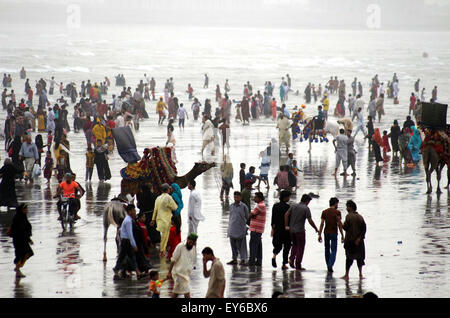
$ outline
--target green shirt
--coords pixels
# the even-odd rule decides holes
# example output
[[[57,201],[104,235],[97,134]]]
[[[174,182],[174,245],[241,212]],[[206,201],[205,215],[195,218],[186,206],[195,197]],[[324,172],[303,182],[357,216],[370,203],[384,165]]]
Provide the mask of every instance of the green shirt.
[[[247,205],[249,211],[251,211],[250,207],[251,201],[251,191],[249,189],[245,188],[242,192],[241,194],[242,198],[242,202]]]

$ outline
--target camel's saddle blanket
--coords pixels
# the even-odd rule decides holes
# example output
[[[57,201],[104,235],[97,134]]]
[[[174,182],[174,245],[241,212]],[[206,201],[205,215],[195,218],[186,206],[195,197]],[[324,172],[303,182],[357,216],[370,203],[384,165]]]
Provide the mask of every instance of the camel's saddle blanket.
[[[143,157],[138,163],[128,163],[127,167],[121,170],[121,175],[124,179],[136,181],[146,181],[152,179],[152,181],[157,188],[160,188],[162,184],[166,183],[170,184],[174,182],[174,180],[177,175],[177,170],[174,162],[172,158],[172,147],[154,147],[154,148],[145,148]]]
[[[421,147],[423,151],[423,149],[428,146],[431,146],[447,164],[450,164],[450,125],[447,125],[447,129],[445,131],[441,130],[426,129],[422,128],[422,130],[425,136],[424,140]]]
[[[135,163],[141,159],[137,152],[135,140],[132,132],[129,126],[121,127],[112,129],[112,134],[115,140],[119,154],[125,162],[130,163]]]

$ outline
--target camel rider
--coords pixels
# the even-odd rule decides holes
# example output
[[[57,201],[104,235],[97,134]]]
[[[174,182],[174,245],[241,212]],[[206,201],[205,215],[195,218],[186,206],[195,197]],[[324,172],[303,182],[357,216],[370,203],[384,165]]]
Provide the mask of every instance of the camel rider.
[[[324,112],[322,110],[322,106],[318,106],[318,112],[317,119],[321,121],[323,121],[325,119],[324,114]]]
[[[66,198],[69,198],[69,211],[74,213],[74,219],[76,220],[81,218],[77,214],[81,206],[80,199],[85,193],[84,189],[76,182],[72,180],[72,173],[66,173],[66,181],[62,182],[59,186],[56,195],[52,198],[56,198],[61,195]],[[59,216],[58,220],[62,220],[61,211],[61,207],[62,203],[60,199],[57,204]]]

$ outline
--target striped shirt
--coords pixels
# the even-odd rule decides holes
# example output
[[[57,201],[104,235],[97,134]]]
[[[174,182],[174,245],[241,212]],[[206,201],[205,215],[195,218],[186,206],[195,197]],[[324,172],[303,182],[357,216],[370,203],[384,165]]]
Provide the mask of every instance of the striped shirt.
[[[251,214],[252,217],[250,223],[250,228],[249,228],[251,232],[261,233],[261,235],[264,231],[266,219],[266,207],[264,201],[260,201],[255,207]]]

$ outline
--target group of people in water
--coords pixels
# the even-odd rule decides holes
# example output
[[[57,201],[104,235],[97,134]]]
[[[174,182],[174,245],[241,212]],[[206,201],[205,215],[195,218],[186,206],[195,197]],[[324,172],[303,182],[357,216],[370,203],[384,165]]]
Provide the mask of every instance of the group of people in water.
[[[279,105],[274,95],[276,87],[270,80],[265,83],[263,91],[255,90],[249,80],[244,84],[242,97],[237,100],[230,98],[231,90],[229,79],[225,81],[223,96],[218,84],[215,91],[216,110],[208,97],[202,105],[190,82],[186,91],[190,109],[185,106],[176,95],[173,78],[168,78],[153,110],[159,115],[158,125],[164,125],[164,120],[168,118],[166,146],[175,147],[174,122],[178,118],[178,127],[183,130],[191,112],[195,124],[201,117],[202,133],[202,155],[206,148],[211,148],[211,154],[215,155],[215,142],[220,132],[224,162],[221,167],[222,181],[220,197],[228,200],[233,178],[233,164],[225,154],[225,148],[230,149],[230,134],[233,104],[235,104],[235,121],[250,126],[250,119],[257,120],[263,117],[276,121],[279,137],[271,143],[286,146],[288,157],[273,181],[280,194],[280,203],[273,207],[273,219],[276,211],[280,213],[278,221],[272,220],[272,228],[277,234],[272,265],[276,266],[276,256],[284,245],[283,269],[287,269],[287,264],[298,270],[302,270],[301,262],[304,245],[304,221],[311,218],[306,204],[313,199],[309,195],[303,197],[300,205],[288,205],[291,193],[298,189],[297,176],[301,172],[293,153],[289,152],[290,142],[307,140],[311,143],[326,139],[326,126],[330,121],[330,96],[334,94],[339,96],[333,113],[344,128],[333,133],[333,141],[336,151],[335,176],[342,161],[344,170],[341,174],[347,176],[347,167],[352,167],[352,175],[356,176],[354,140],[360,130],[369,141],[369,147],[375,156],[376,163],[388,161],[391,150],[396,158],[399,154],[407,165],[415,165],[420,159],[421,136],[410,115],[401,127],[396,119],[390,130],[381,132],[379,128],[373,128],[378,114],[378,124],[384,114],[384,96],[398,102],[399,82],[396,73],[386,87],[375,75],[370,86],[370,101],[367,109],[370,115],[366,124],[363,115],[365,108],[362,84],[355,78],[351,85],[352,94],[347,95],[345,81],[332,76],[324,86],[308,83],[304,93],[305,104],[320,101],[317,112],[312,117],[306,114],[305,105],[288,107],[289,93],[294,91],[291,77],[287,74],[281,79]],[[3,81],[2,106],[7,115],[4,126],[5,148],[9,156],[0,172],[2,178],[0,196],[0,206],[17,207],[17,213],[26,214],[26,207],[18,204],[14,188],[15,179],[22,179],[32,184],[42,168],[44,177],[50,186],[53,174],[61,185],[66,175],[75,176],[70,164],[70,131],[77,133],[83,131],[86,139],[86,161],[85,182],[91,181],[95,165],[100,183],[112,178],[107,158],[114,150],[113,128],[129,126],[134,135],[139,129],[139,121],[149,117],[146,108],[146,101],[156,101],[156,81],[145,74],[134,90],[127,86],[123,73],[116,76],[116,86],[123,88],[118,95],[113,94],[110,103],[107,99],[110,82],[107,77],[99,84],[83,80],[78,93],[75,83],[59,84],[60,97],[52,104],[49,99],[58,85],[53,76],[49,81],[41,77],[36,83],[34,92],[23,68],[19,75],[25,82],[25,97],[19,101],[11,87],[12,79],[5,74]],[[261,240],[266,216],[264,197],[261,192],[254,193],[255,208],[251,209],[252,187],[259,188],[261,181],[270,189],[269,175],[271,150],[270,146],[260,153],[261,163],[259,176],[255,176],[255,167],[250,167],[249,172],[245,174],[245,164],[241,164],[240,181],[242,190],[234,192],[234,202],[229,208],[245,215],[245,225],[251,232],[249,261],[241,237],[230,237],[234,259],[228,264],[235,265],[239,254],[244,264],[259,266],[262,262]],[[359,232],[350,236],[349,250],[345,279],[353,259],[357,260],[360,271],[364,262],[364,252],[359,244],[364,239],[365,225],[362,217],[356,216],[349,219],[359,226]],[[419,88],[418,80],[410,100],[409,111],[419,120],[424,88],[420,99],[416,98]],[[20,268],[32,254],[28,245],[21,248],[16,263],[16,272],[21,275]],[[324,225],[328,236],[327,227],[330,217],[324,213],[320,230],[310,222],[320,235]],[[349,201],[346,208],[349,212],[356,213],[356,203]],[[329,203],[335,215],[338,201],[334,197]],[[31,242],[31,228],[22,221],[27,230],[27,244]],[[286,214],[299,224],[283,223]],[[334,238],[326,238],[326,246],[335,245]],[[208,88],[210,78],[205,74],[204,90]],[[437,101],[437,87],[434,88],[432,100]],[[173,224],[179,236],[179,226],[176,219]],[[327,260],[328,271],[332,271],[332,261]],[[69,123],[69,112],[72,112],[73,124]],[[127,211],[133,214],[134,207],[128,206]],[[292,244],[291,259],[286,258]],[[337,228],[343,225],[339,223],[328,227]],[[356,118],[357,128],[353,131],[353,122]],[[352,228],[344,223],[344,231]],[[33,143],[31,136],[37,132]],[[235,222],[230,214],[230,224]],[[346,118],[346,107],[350,116]],[[241,201],[245,203],[246,209],[242,206]]]

